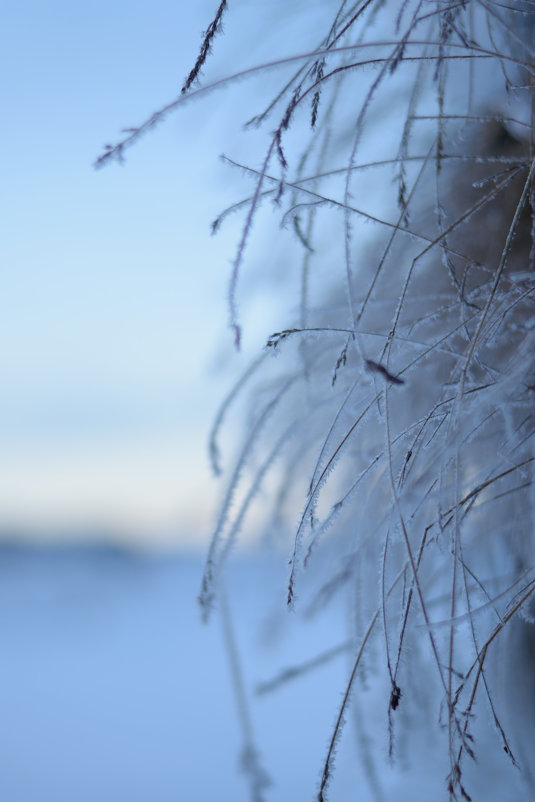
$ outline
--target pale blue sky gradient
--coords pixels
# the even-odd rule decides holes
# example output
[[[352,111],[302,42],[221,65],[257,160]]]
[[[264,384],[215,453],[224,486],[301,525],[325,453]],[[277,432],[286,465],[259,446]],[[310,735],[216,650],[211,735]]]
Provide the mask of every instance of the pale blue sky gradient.
[[[0,269],[1,370],[0,419],[0,531],[19,529],[56,535],[95,527],[172,540],[196,529],[206,532],[220,491],[210,479],[205,442],[219,399],[270,330],[267,320],[274,301],[265,285],[245,316],[245,355],[234,355],[226,302],[231,261],[242,221],[235,215],[216,238],[209,237],[209,224],[221,210],[250,191],[245,177],[223,165],[217,156],[224,150],[257,164],[269,131],[240,134],[241,124],[269,100],[269,84],[278,87],[280,75],[272,73],[233,86],[179,111],[127,153],[127,164],[95,170],[92,165],[106,143],[117,140],[122,128],[137,124],[176,96],[198,53],[202,34],[217,6],[212,2],[97,2],[85,6],[64,1],[44,4],[33,1],[5,7],[0,35],[3,91]],[[293,28],[301,19],[285,5],[286,30],[269,25],[282,4],[237,3],[231,7],[202,81],[292,52]],[[321,13],[321,4],[312,5],[310,31],[298,31],[303,43],[316,41],[315,13]]]

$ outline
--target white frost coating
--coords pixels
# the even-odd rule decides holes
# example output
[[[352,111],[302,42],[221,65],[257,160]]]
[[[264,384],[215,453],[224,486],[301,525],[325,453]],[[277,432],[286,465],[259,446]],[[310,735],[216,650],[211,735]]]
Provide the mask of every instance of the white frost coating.
[[[355,655],[321,772],[319,799],[337,799],[333,758],[363,655],[374,647],[383,655],[380,698],[393,758],[402,740],[417,792],[392,791],[392,798],[501,801],[516,781],[515,800],[534,798],[533,772],[521,753],[534,754],[533,727],[508,714],[506,697],[515,710],[513,658],[518,654],[523,678],[535,675],[532,625],[535,562],[532,475],[535,414],[533,187],[535,141],[532,110],[535,105],[534,6],[525,0],[448,2],[362,0],[321,5],[333,13],[313,48],[289,41],[297,56],[282,59],[280,93],[261,100],[253,121],[266,132],[265,148],[250,168],[243,164],[246,202],[236,201],[231,210],[245,214],[229,290],[232,326],[239,340],[237,288],[250,252],[260,200],[271,197],[278,222],[294,221],[295,243],[284,250],[286,272],[275,270],[278,293],[297,291],[294,316],[277,332],[266,332],[267,345],[281,354],[265,382],[266,361],[247,379],[253,411],[248,443],[233,471],[207,563],[205,598],[215,591],[214,569],[226,554],[224,532],[233,540],[286,431],[299,433],[284,445],[272,512],[280,534],[286,535],[291,571],[287,602],[298,613],[308,593],[323,599],[337,590],[345,594],[351,620],[360,623],[350,632]],[[243,508],[233,512],[230,504],[244,465],[254,458],[261,462]],[[270,237],[289,236],[276,225],[263,235],[270,248],[246,266],[262,278],[274,268]],[[523,709],[528,720],[535,716],[535,687],[525,683]],[[437,768],[425,790],[418,786],[428,764]],[[487,711],[494,726],[491,737],[482,725],[479,711]],[[237,64],[233,76],[256,75],[262,71]],[[212,89],[232,84],[232,78],[213,81]],[[369,792],[380,795],[378,771]],[[346,332],[344,346],[332,331]],[[308,4],[303,6],[303,32],[306,28]],[[209,94],[210,84],[191,95]]]
[[[307,422],[284,448],[278,498],[286,500],[274,512],[279,528],[287,528],[290,565],[288,604],[298,612],[315,582],[311,610],[340,592],[347,594],[352,620],[373,622],[353,634],[355,647],[384,649],[384,711],[392,755],[403,738],[416,782],[421,766],[412,742],[448,774],[427,796],[439,799],[503,799],[511,779],[508,767],[520,765],[519,800],[533,793],[531,773],[518,760],[502,702],[504,678],[497,672],[513,621],[523,614],[524,637],[529,639],[535,568],[532,485],[535,420],[534,264],[532,242],[532,130],[528,111],[534,75],[528,4],[518,13],[493,3],[452,4],[415,2],[341,6],[319,51],[304,64],[272,110],[268,184],[281,180],[278,202],[283,223],[299,214],[294,261],[304,256],[300,316],[269,339],[268,346],[278,352],[281,385],[294,375],[290,398],[269,421],[266,448],[288,428]],[[318,800],[333,789],[333,763],[361,652],[350,674],[324,766]],[[495,752],[506,758],[491,790],[486,786],[485,770]],[[299,112],[309,102],[318,118],[307,140]],[[495,735],[489,739],[477,721],[477,711],[488,709]],[[264,191],[263,171],[250,171],[254,189]],[[380,771],[370,779],[370,794],[381,795]],[[433,748],[424,731],[442,732]],[[525,673],[535,672],[526,649]],[[535,713],[534,689],[525,709]],[[347,333],[345,344],[333,332]]]

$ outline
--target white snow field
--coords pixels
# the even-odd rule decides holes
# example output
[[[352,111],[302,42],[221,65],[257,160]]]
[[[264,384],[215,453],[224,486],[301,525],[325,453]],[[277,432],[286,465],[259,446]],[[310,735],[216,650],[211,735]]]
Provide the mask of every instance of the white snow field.
[[[344,642],[347,620],[339,605],[332,604],[311,621],[299,620],[283,608],[285,561],[266,553],[235,557],[227,576],[233,635],[240,659],[243,682],[261,767],[269,774],[272,784],[255,796],[238,760],[244,744],[219,615],[203,627],[196,601],[203,561],[193,554],[151,555],[104,546],[32,547],[6,544],[0,548],[0,712],[0,799],[12,802],[169,802],[177,800],[232,802],[261,799],[285,802],[315,799],[335,715],[349,672],[345,653],[266,694],[255,694],[256,686],[277,676],[281,670],[301,663]],[[399,746],[395,768],[388,765],[386,722],[388,688],[375,678],[373,655],[358,695],[358,708],[350,715],[340,743],[329,798],[335,802],[384,799],[418,800],[446,798],[445,767],[432,748],[441,730],[433,719],[414,753]],[[504,796],[503,766],[494,760],[486,772],[477,772],[477,788],[485,802],[524,799],[512,785],[510,796]],[[366,773],[362,765],[372,754],[376,772]]]
[[[117,802],[189,800],[249,800],[248,783],[238,764],[242,741],[221,629],[217,620],[202,626],[197,601],[203,559],[186,554],[151,556],[103,546],[45,548],[4,545],[0,550],[0,709],[1,799],[13,802]],[[313,796],[321,760],[343,674],[341,659],[316,674],[325,685],[320,694],[306,682],[294,683],[278,695],[261,698],[256,706],[260,749],[266,753],[266,767],[274,776],[273,799],[307,799]],[[267,645],[261,648],[253,630],[260,634],[263,621],[257,605],[245,600],[250,590],[259,599],[262,588],[276,577],[275,564],[265,559],[240,561],[234,570],[240,594],[230,602],[236,614],[236,638],[249,646],[244,658],[249,693],[252,679],[265,680],[275,673],[278,660]],[[315,654],[310,632],[301,631],[281,653],[295,659]],[[327,643],[339,643],[341,625],[332,618],[314,632]],[[301,717],[307,716],[309,724],[303,728]]]

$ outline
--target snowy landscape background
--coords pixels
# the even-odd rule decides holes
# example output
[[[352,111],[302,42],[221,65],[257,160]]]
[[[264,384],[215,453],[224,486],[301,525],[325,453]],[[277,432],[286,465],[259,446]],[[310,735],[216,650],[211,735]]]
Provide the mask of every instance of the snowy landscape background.
[[[0,794],[13,802],[63,802],[75,798],[81,802],[144,802],[150,798],[168,802],[179,799],[249,802],[254,796],[240,760],[244,743],[228,652],[219,615],[207,627],[201,624],[197,597],[203,562],[201,555],[186,551],[156,555],[103,544],[37,547],[5,542],[0,549],[0,637],[2,645],[0,753],[1,757]],[[227,571],[232,626],[259,758],[271,781],[264,798],[276,800],[308,800],[316,796],[335,711],[347,680],[353,653],[339,648],[347,643],[349,611],[337,602],[312,619],[287,615],[282,602],[286,577],[282,558],[271,550],[235,558]],[[386,698],[388,687],[376,671],[380,656],[372,654],[359,680],[358,701],[339,746],[331,792],[333,800],[426,799],[440,787],[447,767],[436,755],[441,735],[433,726],[406,749],[400,743],[397,763],[388,765]],[[492,722],[483,718],[478,768],[471,787],[493,802],[531,799],[513,774],[504,792],[503,777],[508,763],[485,758],[485,742],[494,743]],[[335,648],[335,657],[279,685],[269,693],[258,694],[259,687]]]
[[[2,644],[0,707],[2,714],[0,795],[15,802],[78,800],[161,800],[190,799],[247,800],[252,797],[238,761],[243,744],[220,623],[202,627],[197,600],[202,564],[202,556],[185,552],[158,556],[105,545],[35,547],[5,543],[0,550],[0,637]],[[254,720],[263,761],[273,778],[273,799],[312,798],[318,779],[317,772],[345,668],[340,656],[333,664],[317,669],[313,678],[291,683],[277,693],[256,699]],[[343,623],[335,613],[303,630],[272,631],[264,603],[282,577],[273,553],[239,558],[228,577],[241,590],[231,598],[237,641],[242,655],[248,697],[253,698],[254,684],[273,678],[281,668],[314,656],[317,637],[333,647],[345,639]]]
[[[82,9],[62,1],[8,8],[1,36],[4,95],[2,214],[0,456],[0,795],[15,802],[38,800],[313,799],[320,786],[322,766],[336,771],[322,783],[333,802],[357,796],[363,800],[459,798],[497,802],[532,799],[532,748],[530,595],[533,588],[531,279],[524,240],[510,223],[530,159],[526,92],[496,94],[504,66],[468,36],[485,30],[473,16],[437,5],[445,20],[421,40],[419,3],[404,4],[401,13],[427,72],[423,78],[405,49],[379,43],[343,99],[348,85],[327,80],[320,104],[311,91],[324,80],[313,51],[338,5],[322,2],[302,3],[232,4],[200,80],[208,85],[237,69],[246,71],[196,101],[186,103],[127,152],[127,161],[95,171],[95,159],[179,92],[214,10],[212,3],[98,4]],[[309,70],[286,109],[291,130],[242,126],[305,60]],[[477,115],[458,51],[465,48],[481,62]],[[373,8],[365,37],[396,36],[395,18],[380,4],[378,31]],[[376,104],[367,88],[377,66],[393,76]],[[342,76],[360,40],[326,61]],[[258,353],[244,393],[218,407]],[[266,195],[249,233],[246,215],[255,186]],[[266,142],[271,142],[271,177],[257,177]],[[311,128],[304,100],[328,112]],[[405,138],[402,102],[419,123]],[[230,207],[216,239],[207,236],[214,218]],[[283,66],[247,70],[290,54]],[[362,107],[352,151],[352,114]],[[239,281],[229,284],[233,255]],[[488,249],[487,231],[499,232]],[[240,354],[232,346],[241,331]]]

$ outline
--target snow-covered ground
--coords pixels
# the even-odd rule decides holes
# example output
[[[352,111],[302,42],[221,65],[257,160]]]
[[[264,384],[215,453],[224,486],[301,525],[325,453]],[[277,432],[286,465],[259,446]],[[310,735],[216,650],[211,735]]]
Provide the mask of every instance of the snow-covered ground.
[[[220,623],[217,618],[208,626],[201,625],[197,599],[203,559],[185,554],[162,556],[144,555],[103,546],[43,548],[5,545],[0,549],[0,713],[0,798],[12,802],[119,802],[189,800],[249,800],[248,782],[238,767],[242,742]],[[291,683],[278,693],[259,697],[252,716],[263,761],[275,784],[269,799],[312,799],[345,668],[341,658],[315,672],[313,679]],[[342,623],[333,617],[284,641],[284,633],[268,632],[264,593],[277,576],[274,562],[267,557],[237,561],[232,576],[239,595],[230,595],[235,635],[243,656],[247,688],[276,674],[282,660],[297,661],[316,654],[315,637],[323,637],[323,646],[338,644],[342,636]]]
[[[347,622],[345,612],[336,602],[310,621],[284,611],[284,575],[287,561],[274,554],[236,555],[227,572],[228,604],[259,762],[273,782],[263,795],[254,797],[239,760],[244,745],[220,613],[206,626],[201,623],[197,600],[203,558],[187,553],[156,555],[103,546],[35,547],[4,544],[0,549],[0,799],[12,802],[169,802],[177,800],[196,802],[248,802],[253,799],[286,802],[316,799],[323,760],[349,672],[349,654],[342,654],[268,693],[256,694],[257,685],[344,642]],[[387,690],[374,667],[372,655],[337,751],[336,770],[329,794],[331,802],[446,799],[445,767],[432,745],[442,736],[433,712],[422,713],[424,723],[410,748],[398,743],[396,766],[388,765],[386,715]],[[482,722],[484,740],[479,739],[478,765],[469,786],[475,800],[506,802],[526,799],[513,786],[516,774],[493,758],[485,768],[485,739],[494,738],[491,721]],[[376,762],[375,789],[363,767],[368,755]]]

